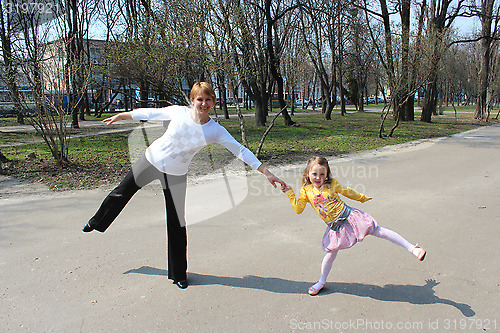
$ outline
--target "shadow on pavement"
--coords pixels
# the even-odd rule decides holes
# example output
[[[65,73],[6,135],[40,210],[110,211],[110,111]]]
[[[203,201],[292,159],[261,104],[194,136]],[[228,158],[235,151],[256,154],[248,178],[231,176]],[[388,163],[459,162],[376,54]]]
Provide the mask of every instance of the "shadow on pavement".
[[[465,317],[471,317],[475,315],[475,311],[469,305],[442,298],[436,296],[433,288],[439,284],[436,280],[430,279],[423,285],[397,285],[389,284],[381,287],[376,285],[360,283],[352,283],[330,282],[327,285],[318,296],[324,296],[336,293],[370,298],[382,301],[395,302],[404,302],[412,304],[444,304],[452,306],[458,309]],[[189,273],[189,281],[191,286],[204,285],[218,285],[239,288],[257,289],[282,294],[304,294],[311,284],[310,282],[286,280],[279,278],[254,276],[252,275],[241,277],[230,277],[209,275],[193,273]],[[167,270],[146,266],[124,272],[123,274],[129,274],[134,273],[138,274],[168,276]]]

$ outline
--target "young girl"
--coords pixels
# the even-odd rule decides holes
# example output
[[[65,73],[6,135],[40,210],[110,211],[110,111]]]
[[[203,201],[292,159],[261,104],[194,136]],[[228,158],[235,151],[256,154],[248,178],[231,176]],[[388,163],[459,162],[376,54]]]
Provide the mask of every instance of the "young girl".
[[[372,216],[358,209],[349,207],[340,199],[339,194],[363,203],[373,199],[342,185],[332,177],[328,162],[324,157],[313,157],[308,162],[302,177],[302,186],[298,200],[292,188],[287,185],[283,190],[288,196],[293,209],[298,214],[302,213],[307,203],[311,204],[314,209],[327,225],[322,242],[323,249],[327,252],[322,262],[320,279],[317,283],[310,287],[308,292],[311,296],[318,294],[325,284],[328,275],[339,250],[350,248],[359,241],[363,240],[366,235],[371,235],[388,240],[407,249],[421,261],[425,259],[426,251],[417,245],[412,245],[401,236],[393,231],[379,226]]]
[[[235,155],[253,168],[265,175],[270,183],[275,187],[278,182],[284,189],[285,183],[273,174],[246,148],[240,144],[219,124],[212,120],[209,114],[216,101],[216,96],[211,84],[204,82],[194,83],[190,94],[191,106],[171,106],[163,108],[142,108],[127,112],[123,112],[103,120],[108,125],[124,119],[135,120],[170,120],[169,126],[164,134],[150,145],[143,156],[134,164],[129,172],[122,181],[104,200],[96,213],[83,228],[83,232],[90,232],[94,230],[104,232],[120,213],[135,193],[140,189],[155,179],[159,179],[162,185],[165,199],[168,240],[168,276],[180,288],[187,288],[187,236],[184,217],[184,212],[186,188],[186,176],[191,160],[196,153],[204,147],[213,142],[217,142],[225,147]]]

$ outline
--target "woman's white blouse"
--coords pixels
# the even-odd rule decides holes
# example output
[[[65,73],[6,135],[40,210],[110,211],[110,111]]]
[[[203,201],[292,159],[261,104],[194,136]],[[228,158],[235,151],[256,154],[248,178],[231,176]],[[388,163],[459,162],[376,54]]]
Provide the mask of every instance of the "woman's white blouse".
[[[163,108],[141,108],[133,110],[131,113],[133,120],[159,120],[170,121],[167,129],[163,135],[152,143],[146,150],[146,159],[159,170],[165,173],[175,175],[185,175],[188,171],[190,162],[196,153],[204,147],[211,143],[215,142],[220,144],[227,148],[230,152],[256,170],[262,164],[251,151],[236,141],[229,133],[226,129],[212,119],[202,125],[195,123],[190,116],[191,108],[184,106],[170,106]]]

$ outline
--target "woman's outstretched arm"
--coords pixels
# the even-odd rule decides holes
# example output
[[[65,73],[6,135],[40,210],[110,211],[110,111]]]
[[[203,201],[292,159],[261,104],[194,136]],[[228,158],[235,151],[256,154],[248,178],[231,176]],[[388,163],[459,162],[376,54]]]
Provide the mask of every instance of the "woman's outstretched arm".
[[[122,112],[105,119],[101,120],[108,125],[112,125],[111,124],[121,120],[131,120],[133,119],[130,111],[128,112]]]

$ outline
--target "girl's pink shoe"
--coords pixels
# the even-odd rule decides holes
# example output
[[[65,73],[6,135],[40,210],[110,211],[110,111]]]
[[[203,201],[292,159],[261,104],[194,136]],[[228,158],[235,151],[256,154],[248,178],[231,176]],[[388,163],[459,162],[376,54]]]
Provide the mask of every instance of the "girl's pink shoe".
[[[324,284],[317,282],[317,283],[310,287],[308,291],[309,294],[313,296],[318,294],[323,288],[325,284]]]
[[[422,248],[418,246],[418,244],[417,243],[411,253],[417,257],[419,261],[423,261],[425,259],[426,253],[425,249]]]

